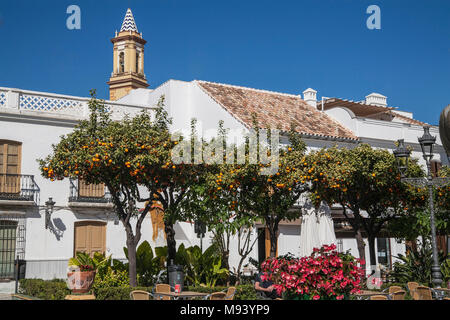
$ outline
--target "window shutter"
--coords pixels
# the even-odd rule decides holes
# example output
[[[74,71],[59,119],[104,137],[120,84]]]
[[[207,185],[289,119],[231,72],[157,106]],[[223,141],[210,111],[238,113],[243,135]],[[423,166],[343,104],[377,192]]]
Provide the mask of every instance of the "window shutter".
[[[0,141],[0,192],[13,194],[20,192],[20,175],[21,153],[21,144],[17,142],[4,141]]]
[[[100,253],[104,253],[106,250],[106,225],[104,224],[95,224],[90,226],[90,236],[91,240],[90,247],[90,255],[92,255],[96,252]]]
[[[89,197],[100,198],[104,197],[105,193],[105,185],[103,184],[88,184],[81,179],[80,178],[78,186],[79,190],[79,196],[82,197]]]
[[[83,252],[88,253],[91,257],[95,252],[104,253],[106,250],[106,223],[102,222],[76,222],[75,225],[74,250],[74,257],[77,252]]]
[[[77,252],[81,252],[88,253],[89,251],[88,229],[88,225],[84,223],[76,223],[75,225],[74,254],[75,257]]]

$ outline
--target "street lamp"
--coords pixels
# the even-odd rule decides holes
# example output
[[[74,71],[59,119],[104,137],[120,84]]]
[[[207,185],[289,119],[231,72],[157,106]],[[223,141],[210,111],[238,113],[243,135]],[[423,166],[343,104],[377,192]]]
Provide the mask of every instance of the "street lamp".
[[[52,199],[52,197],[49,197],[48,201],[45,202],[45,228],[48,229],[50,222],[50,218],[54,208],[55,203]]]
[[[433,255],[432,276],[432,282],[436,288],[440,288],[442,283],[442,277],[438,260],[438,256],[436,240],[436,233],[434,212],[433,187],[437,187],[442,186],[450,182],[450,178],[433,178],[431,168],[431,160],[433,157],[433,148],[437,137],[432,136],[429,131],[430,127],[425,125],[424,129],[424,135],[418,139],[427,167],[427,178],[405,178],[408,166],[408,162],[411,152],[404,145],[404,139],[398,140],[398,147],[393,152],[396,159],[398,168],[400,172],[402,181],[414,186],[419,187],[427,186],[429,194],[430,219]]]
[[[406,174],[408,166],[408,162],[411,151],[404,146],[404,141],[405,140],[402,139],[398,140],[398,147],[393,152],[396,159],[398,169],[399,169],[402,178],[404,178]]]
[[[202,244],[202,239],[204,238],[206,231],[206,224],[203,222],[199,220],[196,220],[194,224],[194,232],[196,233],[198,238],[200,238],[200,244],[201,250],[203,253]]]

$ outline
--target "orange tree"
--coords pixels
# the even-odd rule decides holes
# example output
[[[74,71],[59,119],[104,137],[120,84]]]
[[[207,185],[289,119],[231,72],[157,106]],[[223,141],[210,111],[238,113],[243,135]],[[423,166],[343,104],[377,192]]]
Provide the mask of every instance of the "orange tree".
[[[62,136],[58,144],[52,146],[53,150],[51,154],[44,159],[39,159],[41,174],[52,181],[66,178],[75,179],[81,179],[89,184],[105,184],[111,196],[115,212],[122,223],[126,232],[128,253],[130,285],[135,287],[137,283],[136,268],[136,247],[141,237],[141,225],[155,198],[160,201],[169,214],[170,221],[173,221],[173,202],[169,195],[167,190],[180,190],[180,186],[169,182],[173,176],[179,177],[184,174],[183,168],[178,174],[175,168],[169,167],[171,150],[175,143],[171,139],[168,128],[170,122],[163,108],[164,99],[159,100],[155,120],[151,120],[150,115],[145,111],[131,119],[127,117],[121,121],[112,121],[106,106],[95,98],[95,92],[91,92],[92,98],[89,103],[90,113],[89,119],[81,121],[70,134]],[[168,233],[168,241],[173,241],[173,234]],[[139,211],[137,207],[139,202],[145,207]],[[168,198],[161,197],[159,193],[168,194]],[[134,229],[131,221],[135,221]],[[174,243],[170,242],[172,250]]]
[[[340,148],[334,147],[320,150],[310,153],[306,158],[303,164],[304,168],[304,179],[312,182],[313,199],[318,202],[323,200],[330,204],[338,203],[342,206],[344,215],[352,227],[357,241],[360,258],[365,260],[364,245],[362,231],[366,232],[368,238],[370,258],[372,270],[375,266],[376,257],[375,250],[375,239],[387,222],[405,215],[408,209],[408,205],[418,205],[422,199],[415,200],[415,189],[401,182],[396,166],[395,157],[386,150],[373,148],[366,144],[362,144],[353,149]],[[417,164],[412,163],[409,172],[412,176],[420,176],[424,174]]]
[[[277,140],[278,157],[271,157],[275,150],[265,147],[264,143],[260,143],[260,131],[255,120],[256,141],[252,141],[256,144],[257,156],[252,158],[249,138],[245,145],[240,147],[245,148],[245,161],[236,161],[232,164],[223,164],[218,172],[211,181],[213,188],[212,195],[218,197],[227,196],[230,200],[230,207],[234,212],[238,220],[259,220],[264,222],[269,232],[270,238],[270,256],[275,258],[277,249],[278,226],[281,220],[293,220],[302,215],[300,211],[292,210],[293,206],[307,187],[300,177],[299,161],[304,156],[306,148],[298,133],[293,130],[287,133],[289,140],[289,145],[281,148]],[[279,168],[275,171],[267,170],[275,163]],[[269,141],[272,133],[267,129]],[[266,153],[270,160],[266,161],[265,157]]]
[[[429,238],[431,233],[430,216],[428,205],[428,191],[426,187],[415,188],[415,195],[410,199],[413,203],[409,207],[408,214],[403,216],[399,219],[395,219],[389,223],[389,229],[396,237],[414,241],[417,237],[421,236],[424,239]],[[450,233],[450,217],[449,213],[450,207],[450,185],[442,186],[434,190],[435,216],[435,221],[437,234],[446,235]],[[450,177],[450,167],[444,166],[439,171],[439,177]]]
[[[164,211],[164,229],[166,236],[168,251],[168,261],[171,263],[175,261],[176,251],[176,245],[174,225],[178,220],[192,220],[193,217],[190,211],[185,210],[182,204],[190,192],[195,192],[197,185],[201,185],[207,170],[213,169],[205,163],[195,163],[194,158],[195,151],[193,146],[196,136],[192,136],[190,140],[185,140],[182,136],[177,134],[164,142],[164,153],[157,153],[158,161],[154,161],[151,157],[145,157],[136,160],[144,167],[148,178],[141,182],[151,194],[153,199],[160,202]],[[168,133],[168,127],[171,122],[167,117],[166,111],[161,110],[161,115],[158,122]]]
[[[236,201],[235,194],[236,188],[229,188],[223,189],[217,186],[217,177],[222,175],[226,170],[230,169],[229,165],[225,165],[227,157],[227,134],[222,121],[219,124],[218,135],[208,143],[203,140],[201,143],[203,153],[206,147],[217,141],[222,144],[222,150],[217,150],[218,152],[222,151],[222,155],[215,160],[221,160],[208,164],[205,168],[204,173],[200,178],[197,184],[191,188],[182,202],[182,205],[186,215],[191,219],[203,222],[213,234],[213,238],[219,249],[222,257],[222,264],[224,268],[229,269],[229,263],[230,241],[232,236],[243,233],[250,234],[241,230],[245,229],[249,230],[253,224],[252,215],[246,214]],[[238,251],[241,256],[240,266],[243,260],[248,256],[248,250],[243,249],[248,243],[244,241],[244,246],[240,246],[240,238],[238,238]],[[231,149],[233,153],[237,151],[236,147],[232,145]],[[195,137],[195,130],[193,127],[192,137]],[[238,278],[240,268],[237,271]],[[215,192],[218,190],[222,192]]]

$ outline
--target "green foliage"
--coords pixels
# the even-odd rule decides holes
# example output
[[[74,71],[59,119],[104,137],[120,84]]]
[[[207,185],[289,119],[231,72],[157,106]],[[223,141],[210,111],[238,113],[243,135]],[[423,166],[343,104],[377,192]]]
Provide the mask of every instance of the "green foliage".
[[[116,214],[126,230],[127,240],[132,249],[139,243],[141,236],[141,225],[152,205],[158,189],[172,187],[175,193],[180,193],[179,184],[172,186],[177,181],[176,177],[183,177],[183,187],[188,186],[190,181],[185,182],[187,173],[171,164],[171,151],[176,144],[171,138],[169,130],[170,121],[164,108],[164,97],[161,98],[156,109],[156,116],[154,120],[145,109],[133,118],[126,117],[119,121],[112,120],[109,108],[104,103],[96,99],[95,92],[91,92],[92,98],[89,102],[90,115],[89,119],[80,121],[71,133],[62,136],[58,144],[52,146],[52,153],[43,159],[38,159],[40,170],[43,177],[52,180],[62,180],[66,178],[80,179],[89,184],[105,184],[111,196]],[[161,201],[167,215],[171,217],[172,221],[176,221],[177,217],[172,209],[166,211],[167,203],[164,199],[156,199]],[[130,284],[136,285],[136,270],[130,270]],[[141,197],[141,189],[146,186],[147,197]],[[143,210],[138,210],[138,202],[143,204]],[[130,256],[130,260],[134,260],[134,251]],[[174,239],[174,234],[169,234],[168,238]],[[129,221],[137,221],[133,227]],[[160,182],[167,185],[161,187]],[[170,245],[174,247],[174,240]],[[130,217],[138,217],[135,220]]]
[[[446,258],[441,264],[441,270],[443,281],[444,286],[445,284],[449,283],[450,279],[450,258]]]
[[[389,222],[388,229],[395,237],[405,239],[414,239],[423,235],[431,235],[430,215],[428,199],[428,192],[427,188],[414,188],[410,200],[410,208],[407,214],[399,218]],[[450,185],[446,185],[433,190],[434,197],[435,211],[434,210],[436,232],[443,235],[450,234],[450,216],[449,212],[450,208]],[[439,171],[439,177],[450,177],[450,167],[444,166]]]
[[[101,273],[105,270],[106,267],[111,264],[111,257],[106,257],[103,253],[95,252],[92,258],[86,253],[82,252],[77,252],[75,257],[69,259],[68,265],[71,266],[84,267],[82,268],[90,267],[94,270]]]
[[[365,230],[368,235],[371,261],[376,259],[374,240],[383,228],[391,221],[398,221],[409,214],[411,208],[422,204],[424,200],[416,189],[402,182],[396,164],[395,156],[387,150],[374,148],[367,144],[361,144],[352,149],[333,147],[311,152],[306,158],[303,164],[304,179],[312,183],[312,200],[318,205],[322,200],[330,205],[336,203],[342,205],[344,209],[343,213],[352,227],[355,233]],[[416,159],[411,159],[408,173],[409,177],[421,177],[425,174],[418,165]],[[364,257],[364,245],[360,236],[358,245],[360,257]],[[348,216],[347,211],[352,211],[353,217]],[[367,216],[361,212],[366,211]]]
[[[20,279],[19,282],[19,293],[34,297],[45,300],[64,300],[65,296],[71,294],[71,292],[68,288],[66,282],[63,280],[53,280],[31,279]]]
[[[102,275],[96,274],[95,280],[93,285],[93,289],[96,294],[99,289],[105,288],[116,287],[129,287],[129,276],[127,270],[115,270],[111,267],[107,267],[106,271]]]
[[[432,286],[432,280],[431,269],[433,262],[431,244],[427,241],[418,246],[417,251],[411,250],[405,255],[400,254],[395,257],[401,260],[393,263],[393,271],[389,274],[396,282],[405,283],[413,281],[423,284],[427,286]],[[444,283],[449,280],[450,276],[449,269],[449,259],[445,260],[443,254],[439,254],[439,258],[441,265],[441,271],[443,274]]]
[[[202,253],[199,246],[194,246],[186,248],[181,244],[178,249],[176,262],[183,265],[186,279],[190,283],[196,286],[203,285],[207,287],[214,287],[217,281],[225,279],[229,272],[227,269],[221,267],[221,256],[218,252],[216,246],[211,246]]]
[[[210,175],[207,182],[210,195],[213,199],[222,199],[228,203],[229,208],[233,213],[232,222],[237,230],[244,226],[249,226],[256,220],[263,221],[269,230],[271,246],[270,253],[273,257],[276,252],[276,235],[280,220],[294,220],[302,214],[299,210],[291,210],[293,206],[307,187],[301,177],[300,165],[306,150],[305,146],[298,133],[293,130],[289,132],[289,146],[274,150],[265,147],[259,140],[261,128],[255,118],[254,125],[254,130],[258,139],[254,148],[259,151],[256,157],[249,152],[251,147],[248,139],[243,146],[233,146],[234,150],[244,150],[245,161],[238,161],[235,157],[232,162],[227,157],[227,163],[219,166],[219,172]],[[218,223],[227,223],[231,214],[224,217]],[[271,138],[271,130],[267,129],[267,136]]]
[[[19,293],[44,300],[64,300],[65,296],[71,294],[65,281],[61,280],[24,279],[20,279]],[[97,287],[95,290],[95,295],[97,300],[130,300],[130,292],[134,290],[141,290],[149,292],[152,292],[153,287],[132,287],[128,286],[114,287],[108,287]],[[238,285],[234,299],[237,300],[257,300],[258,298],[254,289],[253,285]],[[221,291],[228,288],[220,286],[210,288],[201,286],[188,286],[184,290],[209,293]]]
[[[138,247],[136,251],[136,269],[138,277],[138,286],[149,286],[154,284],[157,276],[161,270],[165,270],[164,266],[167,255],[167,247],[159,247],[155,248],[156,257],[148,241],[143,241]],[[123,268],[128,269],[128,263],[122,263],[123,267],[119,266],[120,264],[119,262],[116,268]],[[123,249],[126,256],[128,260],[128,250],[125,246]]]

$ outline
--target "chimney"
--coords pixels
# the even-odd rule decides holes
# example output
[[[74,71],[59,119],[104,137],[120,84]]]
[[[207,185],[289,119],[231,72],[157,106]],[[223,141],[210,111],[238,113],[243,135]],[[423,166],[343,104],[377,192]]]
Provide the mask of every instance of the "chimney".
[[[315,108],[317,107],[317,100],[316,95],[317,97],[317,91],[311,88],[309,88],[304,91],[303,92],[304,97],[304,101],[310,105]]]
[[[387,107],[387,97],[377,93],[372,93],[368,95],[367,95],[365,100],[366,104],[384,107]]]

